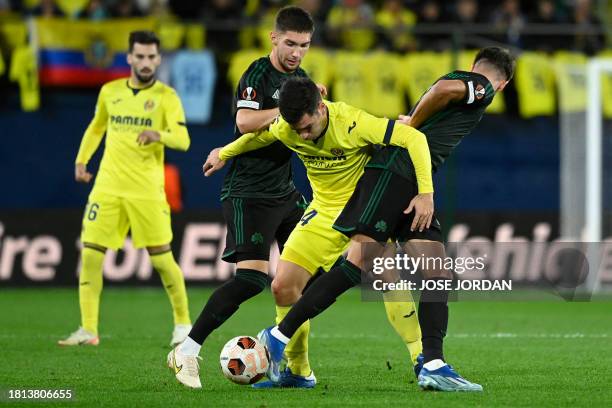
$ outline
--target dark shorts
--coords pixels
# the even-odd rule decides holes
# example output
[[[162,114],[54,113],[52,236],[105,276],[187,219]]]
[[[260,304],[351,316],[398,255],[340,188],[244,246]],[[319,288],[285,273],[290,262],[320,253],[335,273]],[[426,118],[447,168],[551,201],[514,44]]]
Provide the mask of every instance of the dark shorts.
[[[307,204],[306,199],[296,191],[285,197],[264,199],[260,198],[235,198],[229,197],[222,201],[223,214],[227,225],[226,247],[222,256],[223,261],[234,263],[247,260],[268,260],[270,247],[275,240],[277,241],[281,252],[289,235],[302,216]]]
[[[353,194],[332,227],[350,237],[356,234],[363,234],[379,242],[385,242],[390,239],[404,242],[413,239],[421,239],[442,242],[442,236],[439,222],[434,215],[430,228],[423,231],[410,231],[410,227],[414,217],[414,210],[409,214],[404,214],[403,212],[418,192],[416,180],[410,180],[387,170],[367,168],[360,179]]]

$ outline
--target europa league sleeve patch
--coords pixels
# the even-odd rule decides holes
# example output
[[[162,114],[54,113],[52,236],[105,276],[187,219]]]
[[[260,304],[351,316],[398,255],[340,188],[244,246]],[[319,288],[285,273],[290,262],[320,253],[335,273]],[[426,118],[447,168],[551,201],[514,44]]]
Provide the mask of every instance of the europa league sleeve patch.
[[[240,95],[240,99],[238,99],[237,104],[237,108],[245,108],[256,109],[256,110],[260,109],[260,103],[257,99],[258,94],[254,88],[249,86],[244,89]]]

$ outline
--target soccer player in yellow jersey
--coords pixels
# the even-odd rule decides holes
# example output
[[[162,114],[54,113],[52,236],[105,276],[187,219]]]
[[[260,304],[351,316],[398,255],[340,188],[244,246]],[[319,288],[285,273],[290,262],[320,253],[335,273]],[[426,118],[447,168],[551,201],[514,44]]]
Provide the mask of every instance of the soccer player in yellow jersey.
[[[277,305],[289,307],[298,300],[307,282],[320,266],[328,271],[348,246],[349,238],[331,227],[351,196],[370,158],[375,145],[395,145],[407,149],[413,165],[419,192],[410,205],[414,209],[416,218],[424,226],[433,212],[431,159],[426,140],[423,134],[415,129],[390,120],[376,117],[346,104],[323,101],[314,83],[306,78],[294,78],[286,81],[281,89],[279,106],[282,117],[270,126],[269,130],[245,135],[221,149],[212,151],[204,166],[205,174],[210,175],[222,167],[225,160],[239,154],[266,146],[278,140],[297,153],[304,163],[313,191],[313,201],[306,210],[303,217],[289,237],[283,249],[272,288]],[[393,313],[388,313],[396,331],[414,336],[408,344],[414,359],[420,352],[420,335],[416,313],[405,312],[412,317],[395,323],[391,317]],[[281,374],[277,371],[277,378],[271,378],[275,383]],[[403,324],[400,329],[394,324]]]
[[[317,316],[333,304],[340,295],[361,281],[362,272],[370,271],[384,244],[391,238],[403,246],[408,255],[426,259],[419,269],[423,277],[429,284],[421,292],[418,316],[422,331],[423,356],[419,360],[421,368],[417,375],[419,386],[425,390],[481,392],[483,387],[460,376],[444,359],[443,340],[447,332],[449,289],[454,284],[452,266],[442,265],[446,256],[439,222],[432,213],[424,213],[424,220],[404,207],[418,195],[414,177],[415,159],[403,149],[390,146],[379,149],[375,152],[348,203],[334,223],[334,228],[351,238],[347,259],[314,282],[278,325],[264,330],[261,337],[268,349],[272,368],[279,366],[285,346],[303,323]],[[471,133],[494,98],[495,93],[504,89],[513,76],[516,61],[509,51],[498,47],[487,47],[478,52],[470,72],[454,71],[443,76],[428,89],[408,116],[399,119],[407,125],[416,127],[426,135],[431,155],[432,170],[440,167],[466,135]],[[272,380],[279,375],[272,370],[268,373]]]
[[[135,248],[146,247],[153,266],[160,275],[173,309],[174,327],[171,344],[175,345],[184,340],[191,327],[183,275],[172,254],[170,246],[172,235],[169,206],[164,193],[164,148],[186,151],[190,143],[180,99],[172,88],[156,80],[155,75],[161,60],[158,37],[152,32],[137,31],[130,34],[128,59],[132,76],[106,83],[100,91],[94,117],[83,137],[75,163],[75,177],[78,182],[88,183],[94,176],[86,170],[87,164],[106,134],[105,149],[98,173],[85,210],[81,239],[83,246],[81,253],[82,263],[79,279],[79,296],[81,315],[81,327],[58,344],[65,346],[99,343],[98,330],[99,301],[102,288],[103,262],[107,248],[117,249],[121,247],[129,229]]]

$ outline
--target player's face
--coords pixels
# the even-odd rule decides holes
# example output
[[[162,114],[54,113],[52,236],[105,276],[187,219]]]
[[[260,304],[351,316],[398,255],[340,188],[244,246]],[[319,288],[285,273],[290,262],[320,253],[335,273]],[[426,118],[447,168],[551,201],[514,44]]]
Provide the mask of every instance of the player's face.
[[[298,123],[291,125],[292,129],[304,140],[313,140],[320,137],[327,124],[327,119],[326,108],[323,102],[321,102],[313,115],[305,114]]]
[[[128,54],[127,59],[132,71],[132,76],[141,83],[148,83],[154,79],[157,69],[161,62],[161,56],[155,44],[145,44],[135,43],[132,52]]]
[[[274,48],[273,56],[277,59],[278,64],[282,67],[285,72],[293,72],[299,67],[303,58],[310,47],[311,35],[310,33],[301,33],[290,31],[285,32],[272,32],[271,37]]]

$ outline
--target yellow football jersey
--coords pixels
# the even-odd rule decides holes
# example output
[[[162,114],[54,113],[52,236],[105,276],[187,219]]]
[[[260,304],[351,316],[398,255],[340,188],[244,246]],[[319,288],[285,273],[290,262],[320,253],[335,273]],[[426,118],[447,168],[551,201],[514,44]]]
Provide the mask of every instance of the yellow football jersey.
[[[106,83],[100,91],[94,117],[85,133],[75,162],[87,164],[106,133],[106,139],[104,153],[94,185],[94,191],[130,198],[157,200],[165,200],[164,185],[164,147],[185,151],[191,145],[186,126],[184,112],[179,98],[174,89],[158,81],[146,88],[136,89],[130,86],[128,79],[124,78]],[[141,147],[137,142],[137,137],[144,130],[158,131],[161,136],[160,142]]]
[[[333,207],[344,206],[352,194],[367,162],[371,157],[373,145],[394,145],[408,149],[415,168],[420,193],[433,192],[430,155],[425,136],[415,129],[385,118],[379,118],[344,103],[324,101],[328,109],[328,127],[317,140],[304,140],[281,118],[272,124],[268,130],[257,133],[245,134],[221,150],[220,159],[226,160],[239,154],[260,148],[279,140],[289,148],[296,152],[305,165],[308,177],[313,190],[313,201],[323,206]]]

